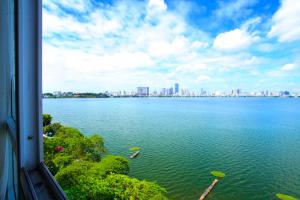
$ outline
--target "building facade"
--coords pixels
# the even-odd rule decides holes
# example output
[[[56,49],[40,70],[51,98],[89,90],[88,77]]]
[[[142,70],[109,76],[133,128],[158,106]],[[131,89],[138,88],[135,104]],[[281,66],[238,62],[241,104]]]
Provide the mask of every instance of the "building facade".
[[[137,95],[140,96],[149,96],[149,87],[137,87]]]

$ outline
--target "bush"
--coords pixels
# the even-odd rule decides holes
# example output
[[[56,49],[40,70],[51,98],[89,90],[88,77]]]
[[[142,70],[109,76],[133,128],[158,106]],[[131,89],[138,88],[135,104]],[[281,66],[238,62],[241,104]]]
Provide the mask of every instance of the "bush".
[[[44,138],[44,159],[46,164],[51,172],[62,187],[70,200],[89,200],[93,199],[97,200],[130,199],[149,200],[147,199],[158,200],[165,200],[166,190],[155,183],[145,181],[141,181],[137,179],[128,177],[129,167],[128,159],[120,156],[108,155],[102,158],[105,151],[103,138],[99,135],[85,136],[77,129],[69,127],[65,127],[58,123],[51,124],[52,116],[47,114],[43,116],[44,131],[46,134],[51,133],[52,137]]]
[[[43,114],[43,126],[46,126],[50,125],[52,120],[52,116],[49,114]]]
[[[46,134],[48,136],[54,136],[57,132],[62,126],[60,123],[52,123],[54,124],[50,124],[48,125],[43,127],[44,134]]]

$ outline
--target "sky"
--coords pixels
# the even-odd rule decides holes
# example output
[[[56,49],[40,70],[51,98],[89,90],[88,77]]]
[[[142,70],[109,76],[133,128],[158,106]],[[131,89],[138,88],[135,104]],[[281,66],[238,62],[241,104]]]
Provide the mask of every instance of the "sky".
[[[239,88],[243,91],[253,91],[270,90],[275,91],[288,90],[300,93],[300,1],[296,0],[105,0],[43,0],[43,92],[63,91],[86,92],[121,91],[133,91],[139,86],[149,86],[151,91],[174,86],[176,82],[180,84],[180,88],[188,88],[194,91],[199,91],[203,88],[209,91],[228,91]]]

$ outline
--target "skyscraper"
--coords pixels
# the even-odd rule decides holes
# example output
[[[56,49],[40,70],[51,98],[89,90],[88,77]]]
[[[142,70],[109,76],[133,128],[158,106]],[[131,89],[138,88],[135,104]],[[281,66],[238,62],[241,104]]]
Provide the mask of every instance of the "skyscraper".
[[[175,92],[174,90],[175,94],[179,93],[179,84],[177,83],[175,83]]]
[[[167,90],[166,88],[162,88],[161,93],[160,91],[160,95],[164,96],[165,94],[166,96]]]
[[[173,95],[173,88],[172,87],[168,89],[167,90],[167,95]]]
[[[137,95],[140,96],[149,96],[149,87],[137,87]]]

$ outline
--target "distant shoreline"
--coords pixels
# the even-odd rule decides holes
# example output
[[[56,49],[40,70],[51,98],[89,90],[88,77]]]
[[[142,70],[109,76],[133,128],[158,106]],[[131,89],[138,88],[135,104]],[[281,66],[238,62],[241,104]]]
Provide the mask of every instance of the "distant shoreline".
[[[43,97],[43,99],[88,99],[105,98],[299,98],[300,96],[110,96],[108,97]]]

